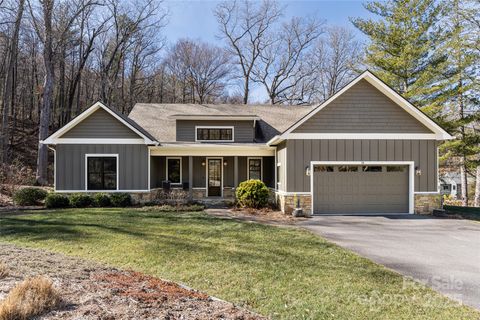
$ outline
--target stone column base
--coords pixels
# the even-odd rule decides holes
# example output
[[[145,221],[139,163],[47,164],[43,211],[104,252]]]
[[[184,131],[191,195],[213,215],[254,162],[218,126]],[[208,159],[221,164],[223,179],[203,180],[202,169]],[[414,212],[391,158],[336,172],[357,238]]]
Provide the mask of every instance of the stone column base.
[[[300,203],[300,206],[303,210],[304,214],[308,215],[312,215],[311,200],[311,194],[297,194],[295,200],[295,195],[291,194],[276,193],[276,203],[278,207],[283,213],[287,214],[291,214],[296,206],[297,207],[296,199],[298,199]]]
[[[440,209],[441,207],[441,202],[442,196],[439,194],[415,194],[414,197],[414,210],[415,214],[432,214],[434,209]]]

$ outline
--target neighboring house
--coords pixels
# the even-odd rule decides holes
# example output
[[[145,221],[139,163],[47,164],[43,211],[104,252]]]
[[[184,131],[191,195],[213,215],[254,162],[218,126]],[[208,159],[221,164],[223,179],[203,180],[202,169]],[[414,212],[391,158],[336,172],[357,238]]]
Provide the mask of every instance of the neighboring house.
[[[459,173],[455,172],[446,172],[440,175],[440,193],[443,195],[447,195],[452,196],[456,199],[460,199],[461,197],[461,178]]]
[[[306,211],[316,213],[410,213],[430,210],[439,205],[437,149],[440,141],[453,138],[446,131],[367,70],[319,106],[196,105],[190,104],[136,104],[128,117],[124,117],[100,103],[96,103],[43,142],[55,150],[55,191],[60,192],[128,192],[147,199],[152,190],[162,187],[164,181],[170,181],[172,186],[189,190],[194,199],[233,199],[235,187],[246,179],[261,179],[272,191],[281,209],[289,213],[295,205],[294,197]]]

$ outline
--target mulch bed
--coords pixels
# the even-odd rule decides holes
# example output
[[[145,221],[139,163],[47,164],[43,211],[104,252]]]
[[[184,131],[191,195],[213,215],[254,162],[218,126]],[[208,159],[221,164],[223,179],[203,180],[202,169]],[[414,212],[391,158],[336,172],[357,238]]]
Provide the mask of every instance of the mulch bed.
[[[294,217],[291,215],[286,214],[280,211],[268,208],[262,209],[246,209],[234,208],[232,209],[208,209],[205,211],[209,214],[219,217],[238,219],[244,221],[250,221],[274,225],[294,225],[298,222],[303,221],[309,219],[304,217]]]
[[[227,302],[210,297],[206,294],[169,281],[164,280],[137,272],[120,270],[104,266],[94,262],[36,249],[29,249],[7,244],[0,244],[0,261],[7,265],[9,272],[8,276],[0,280],[0,301],[4,299],[10,290],[18,283],[29,276],[44,275],[52,279],[55,287],[61,292],[63,301],[62,306],[58,309],[41,316],[41,319],[161,319],[167,320],[180,319],[266,319],[261,316]]]

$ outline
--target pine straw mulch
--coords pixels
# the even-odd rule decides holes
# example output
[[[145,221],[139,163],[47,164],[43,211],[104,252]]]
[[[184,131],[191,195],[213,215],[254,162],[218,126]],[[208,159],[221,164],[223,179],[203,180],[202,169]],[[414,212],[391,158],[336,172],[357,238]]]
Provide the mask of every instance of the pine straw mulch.
[[[30,276],[43,275],[52,279],[54,285],[61,293],[62,302],[60,307],[40,317],[42,319],[160,319],[222,319],[253,320],[265,318],[227,302],[210,297],[205,294],[175,283],[136,272],[120,270],[104,266],[90,261],[41,250],[24,248],[8,244],[0,244],[0,259],[8,268],[8,273],[6,277],[0,280],[0,303],[15,285]]]

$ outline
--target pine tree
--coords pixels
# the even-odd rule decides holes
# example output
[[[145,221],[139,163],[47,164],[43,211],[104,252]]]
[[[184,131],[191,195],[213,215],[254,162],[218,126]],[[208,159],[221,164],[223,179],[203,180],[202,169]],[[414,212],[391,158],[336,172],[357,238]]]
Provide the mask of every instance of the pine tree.
[[[445,63],[445,56],[432,54],[432,50],[437,44],[436,28],[440,17],[441,8],[437,0],[390,0],[385,2],[375,1],[363,4],[367,10],[377,15],[379,19],[368,19],[356,18],[350,19],[354,25],[370,38],[370,43],[367,49],[365,62],[378,76],[417,106],[428,108],[431,102],[430,97],[438,88],[432,85],[435,80],[437,72]]]

